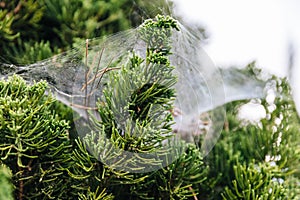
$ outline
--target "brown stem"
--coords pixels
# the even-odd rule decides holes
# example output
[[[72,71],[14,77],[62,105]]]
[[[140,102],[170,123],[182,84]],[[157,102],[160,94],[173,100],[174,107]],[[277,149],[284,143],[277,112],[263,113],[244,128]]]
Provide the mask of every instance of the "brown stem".
[[[23,183],[22,179],[19,183],[19,200],[22,200],[23,198]]]
[[[3,8],[5,8],[6,5],[5,2],[1,1],[0,3],[0,7]]]
[[[23,199],[23,191],[24,185],[23,180],[20,180],[19,183],[19,190],[18,199],[21,200]],[[21,170],[21,167],[18,167],[20,172],[21,172],[22,168]]]
[[[76,104],[71,103],[70,106],[72,106],[80,109],[91,110],[98,110],[98,108],[96,107],[92,107],[84,106]]]
[[[104,75],[103,74],[109,71],[116,70],[120,69],[120,67],[114,67],[112,68],[105,68],[99,71],[99,73],[95,75],[92,79],[85,81],[85,84],[82,86],[81,91],[85,90],[87,91],[86,89],[88,85],[95,81],[95,79],[100,77]]]
[[[194,200],[198,200],[197,196],[196,195],[196,194],[192,188],[193,187],[189,187],[189,189],[193,194]]]
[[[227,119],[224,124],[224,130],[227,132],[229,132],[229,123]]]
[[[32,158],[28,163],[28,165],[26,166],[29,172],[30,171],[33,169],[31,167],[33,160]]]
[[[15,14],[19,12],[22,6],[22,2],[20,0],[14,10],[14,12]]]

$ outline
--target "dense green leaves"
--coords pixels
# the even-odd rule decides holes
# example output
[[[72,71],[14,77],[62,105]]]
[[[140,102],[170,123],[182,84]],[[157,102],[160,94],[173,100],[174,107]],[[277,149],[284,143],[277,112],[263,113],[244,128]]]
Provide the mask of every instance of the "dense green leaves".
[[[283,199],[287,199],[288,196],[287,189],[284,188],[283,179],[279,177],[281,177],[281,170],[276,166],[271,166],[267,163],[256,165],[252,163],[248,166],[240,164],[235,165],[234,168],[235,179],[232,182],[232,188],[230,189],[227,187],[224,192],[223,199],[231,199],[260,200]]]
[[[233,102],[228,106],[227,119],[225,126],[220,139],[210,154],[206,159],[206,163],[210,166],[210,173],[209,177],[217,181],[211,182],[208,197],[214,199],[295,199],[299,198],[299,170],[300,157],[299,146],[300,143],[298,135],[300,130],[299,120],[294,105],[291,98],[290,89],[286,80],[273,77],[269,78],[270,90],[277,92],[281,90],[281,94],[276,97],[274,101],[256,100],[256,102],[261,104],[266,110],[267,116],[256,123],[252,123],[238,119],[238,108],[248,102]],[[212,195],[211,190],[216,190],[215,195]],[[222,193],[222,197],[217,195]]]
[[[17,186],[16,191],[19,194],[18,199],[27,198],[35,198],[50,197],[59,193],[63,194],[63,188],[56,187],[63,172],[60,168],[61,162],[68,162],[71,151],[67,133],[68,125],[65,120],[58,120],[49,107],[55,101],[51,96],[45,97],[44,93],[47,87],[46,82],[40,82],[31,86],[27,86],[24,80],[16,76],[12,76],[7,82],[3,80],[0,84],[0,122],[1,120],[0,131],[1,136],[0,143],[0,149],[1,161],[10,167],[13,174],[12,178]]]
[[[132,150],[145,152],[161,145],[162,141],[170,137],[171,129],[171,113],[173,98],[175,93],[172,87],[176,82],[176,78],[172,74],[173,67],[170,66],[169,62],[162,63],[158,60],[164,58],[165,60],[170,53],[170,49],[163,50],[154,48],[150,44],[147,49],[146,58],[141,58],[133,53],[130,61],[119,70],[110,73],[107,87],[103,89],[104,96],[103,103],[99,103],[99,113],[101,117],[98,127],[100,127],[101,131],[117,143],[119,141],[117,146],[125,150]],[[147,20],[140,28],[140,33],[144,41],[148,44],[149,42],[147,38],[163,38],[161,45],[165,44],[169,46],[170,41],[169,37],[173,27],[176,27],[175,22],[161,16],[157,16],[156,21]],[[157,28],[158,25],[162,26],[153,33],[147,29]],[[153,61],[148,58],[157,54],[157,58]],[[163,22],[170,25],[164,27]]]
[[[21,0],[19,1],[1,1],[0,8],[0,62],[19,64],[27,64],[48,58],[53,55],[68,50],[78,43],[82,43],[85,39],[103,36],[134,27],[141,23],[144,15],[152,16],[156,13],[148,14],[141,12],[147,8],[150,9],[150,4],[137,0],[111,0],[107,1],[103,0],[28,0],[30,1]],[[34,50],[29,48],[34,46]]]
[[[99,162],[88,153],[86,148],[78,139],[70,140],[69,135],[69,124],[64,120],[60,120],[61,116],[57,115],[52,108],[59,108],[51,96],[44,96],[47,86],[46,82],[39,82],[30,86],[26,84],[24,80],[18,76],[14,76],[5,81],[0,81],[0,135],[0,147],[1,163],[6,164],[10,169],[12,175],[8,176],[10,174],[6,167],[2,169],[3,176],[0,181],[7,181],[11,177],[13,181],[15,189],[15,198],[20,199],[71,199],[79,197],[82,199],[97,199],[101,198],[112,199],[111,195],[107,193],[105,185],[107,179],[115,175],[110,170],[106,171],[101,163]],[[7,193],[2,195],[7,195],[12,191],[7,184]]]
[[[173,30],[179,30],[175,20],[170,17],[160,15],[151,20],[147,20],[140,28],[139,35],[147,44],[145,59],[134,52],[128,52],[128,62],[110,73],[106,80],[103,99],[99,100],[98,109],[102,121],[92,121],[99,129],[87,134],[84,140],[77,138],[76,127],[68,125],[74,123],[70,111],[55,101],[51,95],[46,96],[47,83],[43,81],[29,85],[17,75],[0,81],[0,199],[39,199],[160,199],[300,199],[299,187],[300,179],[299,118],[296,114],[287,80],[273,77],[268,80],[270,89],[277,95],[274,102],[263,99],[256,99],[266,110],[266,117],[255,124],[243,121],[238,118],[238,109],[248,101],[233,102],[227,105],[227,120],[219,140],[208,156],[203,158],[198,146],[180,141],[176,150],[171,156],[162,150],[158,154],[165,156],[167,161],[174,160],[165,166],[139,153],[153,153],[165,145],[164,141],[174,135],[171,128],[173,117],[171,112],[176,94],[173,88],[176,80],[171,71],[177,66],[171,66],[168,56],[172,53],[172,46],[169,39]],[[31,0],[27,1],[0,1],[0,61],[11,63],[28,63],[47,58],[54,54],[68,49],[87,38],[100,36],[126,29],[139,23],[142,18],[140,12],[153,9],[152,1],[112,0],[108,1],[84,0]],[[139,171],[141,166],[147,168],[156,167],[154,171],[142,173],[131,173],[101,162],[104,155],[107,162],[124,160],[124,150],[135,154],[125,164]],[[259,78],[259,70],[253,67],[251,73]],[[172,160],[172,156],[178,159]]]

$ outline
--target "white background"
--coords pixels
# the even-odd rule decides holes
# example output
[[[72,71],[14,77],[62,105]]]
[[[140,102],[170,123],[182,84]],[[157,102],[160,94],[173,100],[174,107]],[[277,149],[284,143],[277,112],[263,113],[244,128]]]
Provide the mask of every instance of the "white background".
[[[294,0],[220,0],[173,0],[175,3],[175,12],[181,16],[184,20],[192,21],[204,26],[209,35],[209,38],[204,48],[207,53],[217,66],[244,66],[250,62],[256,60],[259,67],[263,68],[276,75],[281,76],[288,76],[288,64],[289,56],[288,51],[290,44],[293,44],[295,55],[293,76],[291,80],[294,91],[294,99],[297,105],[299,114],[300,108],[300,76],[300,0]]]

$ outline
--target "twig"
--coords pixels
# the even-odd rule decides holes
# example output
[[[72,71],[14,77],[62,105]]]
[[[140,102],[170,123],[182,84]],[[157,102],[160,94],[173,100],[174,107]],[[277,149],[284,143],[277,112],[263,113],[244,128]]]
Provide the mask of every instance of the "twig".
[[[20,0],[14,10],[14,12],[15,14],[19,12],[22,6],[22,2]]]
[[[224,128],[226,132],[229,132],[229,123],[227,119],[224,123]]]
[[[77,104],[75,104],[71,103],[70,106],[71,106],[82,109],[89,110],[98,110],[98,108],[96,107],[90,107],[84,106]]]
[[[81,91],[86,90],[87,90],[87,86],[92,83],[96,79],[103,76],[103,74],[109,71],[114,70],[120,69],[120,67],[115,67],[113,68],[105,68],[99,71],[99,73],[91,79],[86,82],[81,89]]]
[[[100,65],[102,59],[103,51],[104,53],[104,49],[103,47],[100,53],[99,51],[99,56],[96,72],[94,78],[94,80],[95,80],[97,75],[99,71]],[[92,89],[93,89],[95,81],[94,81],[93,82],[91,88]]]
[[[23,191],[24,187],[23,189],[24,185],[23,180],[20,180],[19,183],[19,200],[22,200],[23,199],[23,195],[24,189]],[[18,167],[19,171],[23,170],[21,168],[21,167]]]
[[[100,77],[96,87],[97,89],[99,86],[101,81],[104,74],[105,73],[106,73],[107,69],[108,71],[108,66],[111,64],[113,59],[111,59],[109,63],[105,69],[105,70],[103,74],[102,72],[102,75]],[[120,68],[119,67],[119,69],[120,69]]]
[[[198,199],[195,192],[194,191],[190,185],[189,189],[193,194],[194,200],[198,200]]]
[[[88,42],[88,39],[86,39],[86,43],[85,58],[85,67],[88,67],[87,62],[88,64],[87,58],[88,60],[88,44],[89,46]],[[87,68],[85,75],[85,84],[87,84],[89,71]],[[86,90],[85,89],[85,95],[84,104],[86,107],[87,103],[87,95],[88,91]]]

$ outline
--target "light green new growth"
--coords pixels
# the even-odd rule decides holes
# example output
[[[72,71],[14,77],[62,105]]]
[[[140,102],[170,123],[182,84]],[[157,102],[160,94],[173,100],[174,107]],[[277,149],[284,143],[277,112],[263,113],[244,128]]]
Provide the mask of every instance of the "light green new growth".
[[[157,16],[155,20],[148,20],[138,28],[138,33],[142,40],[147,44],[146,53],[146,58],[141,57],[135,52],[131,52],[131,56],[128,63],[122,65],[121,69],[110,73],[107,85],[103,91],[104,97],[98,105],[99,113],[101,119],[99,122],[95,121],[99,129],[100,136],[97,143],[99,149],[93,147],[93,144],[88,144],[93,149],[93,153],[96,154],[103,151],[103,137],[109,139],[113,144],[114,148],[127,151],[134,152],[152,153],[162,148],[162,142],[172,136],[171,124],[173,123],[171,112],[175,95],[173,87],[176,82],[176,78],[172,73],[174,67],[170,65],[168,57],[171,53],[171,33],[173,28],[179,30],[175,20],[169,17],[161,16]],[[93,133],[85,138],[90,141],[94,141],[98,136]],[[144,162],[136,157],[137,161],[127,161],[130,162]],[[145,162],[142,166],[147,166]]]

